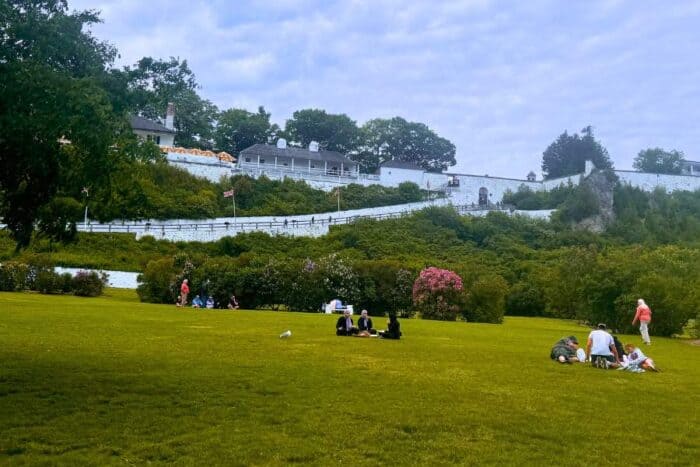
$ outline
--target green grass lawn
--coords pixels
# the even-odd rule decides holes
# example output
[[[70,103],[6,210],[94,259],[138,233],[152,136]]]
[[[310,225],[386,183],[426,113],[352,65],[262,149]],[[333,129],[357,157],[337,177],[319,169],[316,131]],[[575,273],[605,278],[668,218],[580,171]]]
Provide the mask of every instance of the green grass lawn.
[[[639,374],[599,370],[587,365],[559,365],[548,360],[550,346],[559,338],[573,333],[585,341],[588,330],[571,322],[543,319],[508,318],[503,326],[404,320],[402,341],[334,337],[335,316],[261,311],[195,311],[171,306],[140,304],[132,292],[108,291],[105,297],[93,299],[20,293],[0,293],[0,464],[125,464],[161,463],[227,465],[340,464],[402,464],[661,465],[697,465],[700,454],[698,407],[700,400],[700,349],[685,341],[656,338],[649,352],[664,372]],[[286,341],[277,336],[287,328],[294,334]],[[639,336],[621,336],[623,341],[640,342]]]

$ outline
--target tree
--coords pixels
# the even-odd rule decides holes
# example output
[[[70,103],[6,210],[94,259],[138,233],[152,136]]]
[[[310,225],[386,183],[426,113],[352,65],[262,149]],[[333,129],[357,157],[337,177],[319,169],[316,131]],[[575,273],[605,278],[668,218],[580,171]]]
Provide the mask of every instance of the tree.
[[[591,160],[598,170],[609,169],[613,168],[608,152],[594,137],[592,127],[588,126],[581,130],[582,135],[575,134],[570,135],[565,131],[543,152],[542,169],[545,179],[558,178],[585,172],[585,160]]]
[[[295,110],[291,119],[287,120],[285,127],[285,134],[295,143],[307,148],[311,141],[317,141],[322,148],[344,154],[349,154],[355,151],[358,145],[359,131],[356,122],[352,120],[345,114],[329,114],[324,110],[314,109]]]
[[[199,96],[196,91],[198,87],[194,74],[189,68],[186,60],[181,61],[173,57],[167,60],[144,57],[132,67],[125,67],[123,73],[131,93],[129,100],[132,111],[150,119],[156,120],[162,118],[165,114],[169,103],[173,103],[175,108],[175,119],[174,124],[176,132],[175,140],[179,146],[210,148],[215,118],[218,111],[215,105]]]
[[[84,30],[100,19],[90,11],[68,13],[65,1],[5,1],[0,8],[0,24],[4,25],[0,39],[0,175],[0,194],[3,201],[0,214],[16,241],[18,250],[29,243],[39,211],[57,194],[61,180],[69,170],[98,184],[109,173],[113,152],[110,147],[116,136],[127,131],[125,118],[114,113],[110,95],[102,86],[108,73],[107,68],[117,53],[110,45],[97,40]],[[47,233],[57,232],[52,226]],[[58,231],[58,238],[65,234]]]
[[[409,122],[399,116],[391,119],[374,119],[369,121],[361,128],[363,144],[358,155],[355,157],[367,171],[376,170],[382,163],[393,159],[402,161],[413,162],[427,170],[443,170],[456,163],[455,157],[456,147],[448,140],[439,136],[424,124],[415,122]]]
[[[229,109],[218,114],[218,123],[214,133],[214,140],[217,149],[233,153],[237,153],[257,143],[266,143],[272,140],[272,139],[279,129],[277,125],[269,123],[271,114],[265,111],[264,107],[260,106],[257,113],[252,113],[243,109]]]
[[[634,160],[633,167],[640,172],[644,172],[664,174],[680,174],[682,169],[682,163],[684,159],[684,153],[676,150],[667,151],[657,147],[658,148],[651,148],[640,151]]]

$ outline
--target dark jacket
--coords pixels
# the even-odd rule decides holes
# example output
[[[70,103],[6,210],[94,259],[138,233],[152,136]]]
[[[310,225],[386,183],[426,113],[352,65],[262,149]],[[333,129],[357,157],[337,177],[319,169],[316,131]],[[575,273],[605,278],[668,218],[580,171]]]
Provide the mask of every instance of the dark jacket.
[[[575,356],[577,352],[568,344],[571,342],[569,338],[563,338],[556,342],[550,352],[550,358],[554,360],[560,356],[564,356],[567,360]]]
[[[352,333],[358,329],[353,327],[351,329],[347,329],[346,322],[346,316],[342,316],[337,319],[336,325],[336,335],[348,335]],[[350,319],[351,326],[353,324],[352,317]]]
[[[373,326],[372,319],[368,317],[367,318],[363,318],[361,317],[358,321],[358,326],[360,331],[369,331],[373,329]]]
[[[396,318],[391,318],[388,325],[388,329],[381,334],[381,338],[392,339],[399,339],[402,334],[400,330],[400,324]]]

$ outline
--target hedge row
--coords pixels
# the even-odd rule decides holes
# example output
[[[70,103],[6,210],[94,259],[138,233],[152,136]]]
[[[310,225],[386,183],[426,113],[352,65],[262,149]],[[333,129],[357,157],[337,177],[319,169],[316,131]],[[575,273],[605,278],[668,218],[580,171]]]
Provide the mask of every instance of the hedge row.
[[[183,255],[151,261],[139,279],[138,293],[142,301],[161,303],[175,303],[183,279],[188,278],[190,286],[190,300],[196,295],[212,296],[218,307],[224,308],[233,292],[243,308],[285,309],[293,311],[320,312],[323,304],[337,298],[360,309],[368,309],[371,315],[376,316],[392,313],[408,318],[418,312],[424,318],[453,319],[459,316],[470,321],[498,323],[502,321],[507,290],[504,279],[468,283],[456,303],[460,310],[446,317],[436,316],[420,305],[414,306],[412,291],[421,266],[386,260],[355,260],[332,253],[317,259],[290,259],[283,261],[277,259],[243,255],[237,258],[210,258],[197,265]]]
[[[43,264],[31,264],[9,261],[0,265],[0,291],[18,291],[31,290],[46,294],[64,294],[71,293],[75,295],[93,297],[101,295],[106,284],[106,275],[91,271],[80,271],[74,276],[68,273],[58,274],[50,267]]]

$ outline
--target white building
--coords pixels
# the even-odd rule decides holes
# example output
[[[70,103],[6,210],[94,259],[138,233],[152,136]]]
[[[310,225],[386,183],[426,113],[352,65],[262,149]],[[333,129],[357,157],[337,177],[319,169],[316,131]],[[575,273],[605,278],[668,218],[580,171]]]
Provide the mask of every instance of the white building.
[[[256,174],[279,174],[283,175],[293,173],[311,176],[316,175],[335,177],[346,180],[357,179],[360,174],[359,164],[351,160],[340,153],[320,148],[318,143],[312,141],[308,148],[288,147],[285,139],[279,139],[276,146],[265,144],[256,144],[241,151],[238,158],[237,168],[243,171],[252,172]]]
[[[681,163],[681,174],[685,175],[700,176],[700,162],[695,161],[683,160]]]
[[[166,114],[165,125],[140,116],[134,115],[130,117],[131,127],[136,135],[145,140],[152,141],[156,144],[162,146],[173,146],[175,134],[174,123],[174,106],[171,102],[168,106]]]

